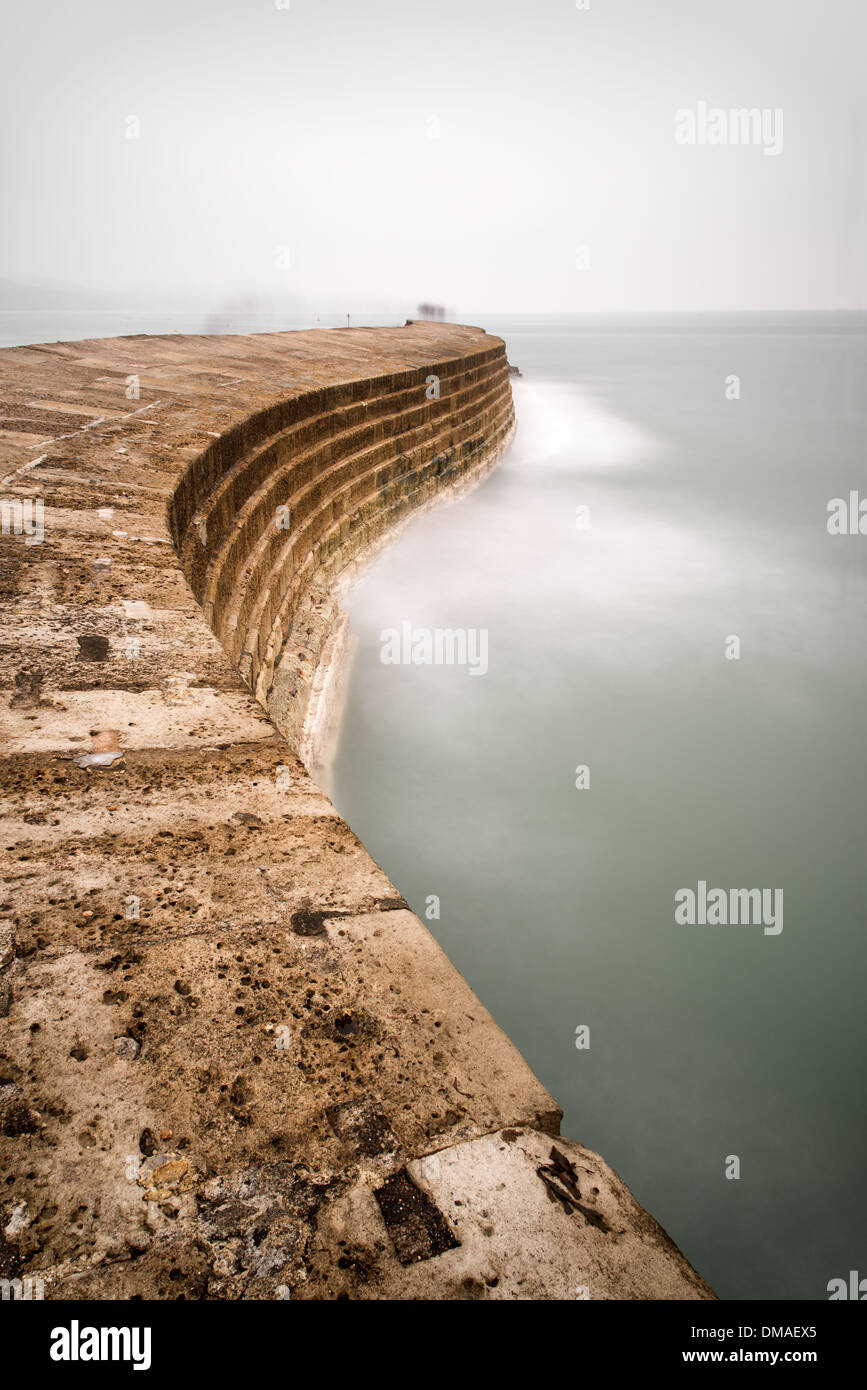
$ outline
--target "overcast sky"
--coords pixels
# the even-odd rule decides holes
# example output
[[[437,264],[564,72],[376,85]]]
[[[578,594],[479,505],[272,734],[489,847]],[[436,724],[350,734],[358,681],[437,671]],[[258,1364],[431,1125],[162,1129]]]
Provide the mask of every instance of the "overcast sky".
[[[285,294],[325,305],[429,300],[480,311],[867,307],[864,263],[867,0],[590,0],[586,11],[569,0],[365,0],[256,0],[6,0],[1,127],[3,208],[1,277],[154,293]],[[675,112],[707,107],[782,110],[782,149],[769,156],[760,145],[677,144]]]

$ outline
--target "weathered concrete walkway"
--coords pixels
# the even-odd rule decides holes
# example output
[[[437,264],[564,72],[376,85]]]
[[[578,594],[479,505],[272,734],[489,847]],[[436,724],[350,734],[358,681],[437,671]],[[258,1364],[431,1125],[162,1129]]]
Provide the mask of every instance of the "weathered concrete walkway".
[[[557,1136],[560,1110],[296,758],[317,669],[335,617],[331,581],[415,506],[492,465],[511,435],[512,407],[503,344],[476,329],[421,323],[399,329],[202,338],[125,338],[0,351],[0,498],[4,499],[2,743],[4,882],[0,929],[0,1274],[42,1276],[48,1297],[400,1298],[707,1298],[712,1293],[599,1156]]]

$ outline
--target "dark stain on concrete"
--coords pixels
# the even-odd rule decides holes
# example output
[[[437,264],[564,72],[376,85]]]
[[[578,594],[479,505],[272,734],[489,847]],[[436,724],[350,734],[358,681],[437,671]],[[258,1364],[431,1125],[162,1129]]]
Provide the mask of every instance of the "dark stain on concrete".
[[[405,1168],[387,1180],[375,1194],[388,1233],[400,1263],[406,1265],[434,1257],[459,1245],[442,1214],[431,1198],[413,1183]]]
[[[326,1118],[334,1133],[348,1149],[360,1157],[375,1157],[384,1153],[395,1153],[399,1145],[385,1115],[373,1099],[366,1097],[328,1107],[326,1111]]]
[[[109,641],[107,637],[95,634],[77,635],[79,650],[80,660],[102,662],[107,661],[109,649]]]

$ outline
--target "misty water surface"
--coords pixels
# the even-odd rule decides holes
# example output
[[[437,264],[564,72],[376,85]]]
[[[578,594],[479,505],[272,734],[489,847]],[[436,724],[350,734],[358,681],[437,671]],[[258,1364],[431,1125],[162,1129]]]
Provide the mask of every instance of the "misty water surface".
[[[864,1188],[865,738],[865,537],[829,537],[827,500],[866,485],[864,460],[865,337],[827,319],[797,319],[794,332],[755,332],[730,320],[708,332],[579,333],[569,320],[490,322],[525,375],[514,386],[520,430],[500,468],[469,496],[417,518],[347,599],[357,645],[330,789],[337,806],[420,915],[437,894],[442,916],[428,925],[566,1112],[562,1132],[603,1153],[723,1298],[827,1298],[827,1280],[864,1266]],[[382,665],[380,631],[408,619],[417,627],[488,629],[490,670],[482,678],[456,667]],[[673,894],[704,879],[710,886],[784,889],[784,930],[767,936],[760,926],[676,926]],[[725,659],[726,638],[740,637],[741,660]],[[590,767],[590,789],[575,789],[577,765]],[[577,1026],[590,1027],[590,1050],[575,1049]],[[725,379],[740,376],[740,400],[726,399]],[[577,506],[589,507],[590,529],[576,528]],[[730,1155],[740,1158],[740,1179],[724,1176]]]

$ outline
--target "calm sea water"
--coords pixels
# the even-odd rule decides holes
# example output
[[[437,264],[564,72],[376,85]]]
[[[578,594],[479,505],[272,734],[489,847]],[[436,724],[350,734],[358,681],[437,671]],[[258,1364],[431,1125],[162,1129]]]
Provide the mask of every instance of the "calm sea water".
[[[564,1108],[564,1133],[603,1153],[723,1298],[827,1298],[827,1281],[867,1267],[865,1232],[865,918],[867,536],[830,537],[826,525],[828,499],[867,488],[864,460],[867,347],[863,319],[801,316],[789,320],[650,321],[640,333],[602,319],[582,330],[570,319],[489,321],[524,374],[514,385],[519,434],[498,470],[468,497],[423,515],[383,554],[346,601],[357,644],[330,789],[337,805]],[[490,667],[483,677],[457,667],[382,664],[381,632],[409,620],[414,627],[487,629]],[[710,887],[783,889],[783,927],[676,925],[674,893],[702,880]],[[575,789],[577,765],[589,767],[590,788]],[[726,378],[740,377],[740,399],[726,399]],[[576,1027],[589,1027],[590,1049],[576,1049]],[[576,526],[576,507],[589,507],[589,530]],[[740,660],[725,657],[730,637],[740,638]]]

